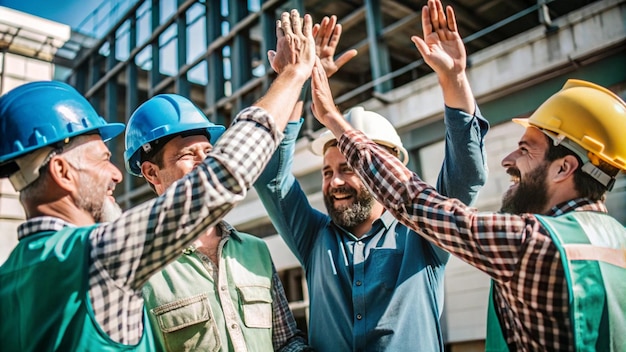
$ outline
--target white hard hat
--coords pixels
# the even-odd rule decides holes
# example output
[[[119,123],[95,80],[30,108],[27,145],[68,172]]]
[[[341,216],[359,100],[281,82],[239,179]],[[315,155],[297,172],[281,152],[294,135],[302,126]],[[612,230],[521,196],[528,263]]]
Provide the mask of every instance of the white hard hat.
[[[389,148],[397,150],[399,159],[406,165],[409,159],[408,153],[402,144],[400,137],[391,123],[385,118],[379,114],[371,111],[367,111],[362,107],[355,107],[343,116],[350,123],[352,127],[363,132],[366,136],[376,143]],[[331,131],[327,130],[318,136],[311,144],[311,148],[314,154],[322,156],[324,153],[324,148],[328,142],[336,139]]]

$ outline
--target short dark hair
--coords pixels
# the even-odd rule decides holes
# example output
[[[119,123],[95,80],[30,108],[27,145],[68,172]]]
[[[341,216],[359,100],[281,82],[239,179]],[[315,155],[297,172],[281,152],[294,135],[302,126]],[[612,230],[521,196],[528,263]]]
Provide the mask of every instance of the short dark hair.
[[[607,188],[587,173],[582,170],[583,163],[579,156],[571,150],[562,145],[554,145],[553,141],[549,136],[545,135],[547,141],[549,146],[545,155],[545,159],[550,162],[564,157],[568,155],[572,155],[577,158],[579,164],[574,173],[574,186],[581,196],[582,197],[588,198],[593,201],[604,201],[606,197]],[[610,175],[616,175],[619,170],[604,162],[602,160],[600,165],[595,165]]]

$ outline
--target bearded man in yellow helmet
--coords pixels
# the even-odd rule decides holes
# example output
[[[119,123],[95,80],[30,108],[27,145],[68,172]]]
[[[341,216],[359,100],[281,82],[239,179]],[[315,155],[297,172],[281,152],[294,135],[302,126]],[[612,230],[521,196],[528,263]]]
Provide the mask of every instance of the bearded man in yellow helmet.
[[[502,164],[512,181],[503,198],[502,212],[496,213],[479,212],[457,200],[444,197],[377,144],[345,121],[335,107],[327,80],[319,68],[313,70],[312,81],[314,113],[318,120],[331,130],[338,141],[337,145],[351,166],[363,179],[377,200],[401,222],[435,244],[491,276],[492,282],[486,351],[626,351],[626,302],[623,298],[626,291],[626,228],[608,214],[604,201],[605,193],[611,190],[618,172],[626,170],[626,141],[622,135],[626,127],[626,103],[610,90],[586,81],[568,80],[562,89],[547,100],[527,119],[513,119],[526,128],[517,148],[503,159]]]

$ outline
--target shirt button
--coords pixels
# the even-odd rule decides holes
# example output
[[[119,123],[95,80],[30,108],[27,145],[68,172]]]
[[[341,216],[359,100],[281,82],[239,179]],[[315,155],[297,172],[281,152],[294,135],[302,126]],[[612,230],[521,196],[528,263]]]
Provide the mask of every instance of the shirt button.
[[[362,284],[363,283],[359,280],[356,281],[356,286],[361,286]]]
[[[226,291],[227,290],[227,286],[222,286],[219,288],[223,291]]]
[[[361,320],[362,319],[362,315],[361,314],[357,314],[356,316],[357,320]]]
[[[233,330],[237,330],[238,329],[238,325],[236,324],[232,324],[231,327]]]

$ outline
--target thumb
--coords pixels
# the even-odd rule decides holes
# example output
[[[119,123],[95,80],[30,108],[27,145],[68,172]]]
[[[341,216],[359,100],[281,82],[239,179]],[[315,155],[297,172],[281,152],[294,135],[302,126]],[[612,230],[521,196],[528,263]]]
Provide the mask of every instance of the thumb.
[[[429,49],[427,45],[424,41],[424,40],[417,36],[413,36],[412,35],[411,40],[415,45],[418,50],[422,56],[422,57],[426,58],[427,57],[429,53]]]
[[[267,53],[268,60],[270,63],[272,65],[276,55],[276,51],[272,50],[269,50]]]

